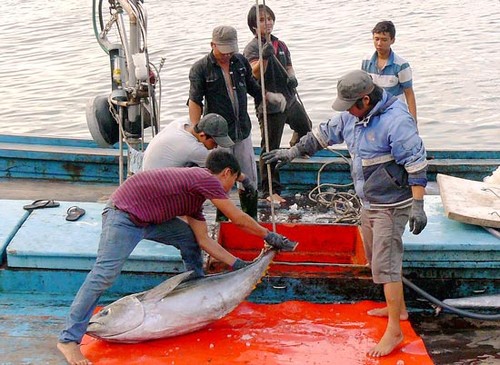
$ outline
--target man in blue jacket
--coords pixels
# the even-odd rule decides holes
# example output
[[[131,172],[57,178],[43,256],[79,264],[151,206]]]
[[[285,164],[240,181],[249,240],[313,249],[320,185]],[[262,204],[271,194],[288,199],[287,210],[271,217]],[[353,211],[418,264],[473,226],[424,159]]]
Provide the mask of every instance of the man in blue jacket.
[[[369,74],[360,69],[346,74],[337,83],[337,97],[333,104],[333,109],[343,112],[320,125],[314,130],[301,138],[298,144],[287,150],[275,150],[263,155],[263,159],[268,163],[286,163],[301,155],[312,155],[319,150],[335,144],[346,143],[352,160],[351,172],[356,192],[363,204],[361,215],[361,228],[366,256],[370,265],[374,283],[383,284],[387,307],[367,312],[371,315],[388,317],[388,323],[384,334],[378,344],[367,353],[371,356],[378,357],[389,355],[404,339],[399,320],[408,318],[403,296],[402,269],[403,246],[402,237],[407,221],[412,233],[418,234],[426,227],[427,220],[423,207],[423,199],[427,182],[426,173],[427,169],[426,152],[413,119],[404,103],[375,84]]]

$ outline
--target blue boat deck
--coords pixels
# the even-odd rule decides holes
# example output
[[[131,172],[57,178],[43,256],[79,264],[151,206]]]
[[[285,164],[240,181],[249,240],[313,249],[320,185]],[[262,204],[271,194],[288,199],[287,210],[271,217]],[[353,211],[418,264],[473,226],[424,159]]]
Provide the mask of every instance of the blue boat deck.
[[[60,206],[56,208],[41,209],[32,211],[19,228],[13,237],[7,248],[7,263],[9,268],[26,268],[72,270],[90,270],[95,259],[101,230],[101,214],[105,204],[99,203],[60,202]],[[174,273],[183,271],[183,265],[177,249],[173,247],[150,241],[143,240],[135,249],[125,265],[124,270],[131,272],[160,272]],[[77,205],[85,210],[86,214],[77,221],[72,222],[65,219],[68,208]],[[21,220],[25,217],[23,213]]]
[[[406,231],[403,238],[405,248],[404,261],[406,267],[451,268],[496,269],[496,278],[500,278],[500,241],[482,227],[463,223],[449,219],[445,215],[440,195],[430,195],[425,197],[425,210],[429,221],[426,227],[418,236]]]
[[[0,199],[0,251],[2,255],[2,265],[0,269],[0,363],[5,365],[32,364],[65,365],[55,347],[56,337],[64,322],[64,317],[73,298],[95,258],[100,234],[101,216],[105,202],[80,202],[59,200],[60,207],[36,210],[29,212],[22,208],[32,200],[18,200]],[[498,293],[500,272],[499,241],[482,228],[452,221],[445,217],[439,196],[426,196],[426,203],[429,225],[420,236],[405,233],[405,273],[423,278],[440,276],[456,281],[470,281],[469,290],[490,293]],[[443,361],[435,364],[448,364],[450,355],[446,356],[450,348],[455,350],[454,360],[470,358],[478,364],[499,359],[498,326],[477,321],[468,322],[449,315],[441,315],[439,320],[429,316],[412,324],[420,331],[430,354]],[[180,256],[176,249],[143,240],[133,253],[123,273],[103,299],[103,304],[129,293],[148,289],[183,269]],[[304,298],[304,290],[296,289],[305,283],[295,279],[295,288],[283,288],[279,279],[265,278],[249,299],[253,301],[278,301],[315,299],[328,302],[359,300],[369,297],[381,300],[380,292],[365,290],[373,286],[368,279],[363,290],[349,290],[348,296],[335,296],[335,288],[345,283],[344,277],[330,285],[314,283]],[[66,211],[72,204],[86,209],[86,214],[76,222],[65,221]],[[469,342],[473,344],[471,350],[463,350]],[[433,294],[439,297],[439,284]],[[457,328],[444,327],[451,323]],[[207,220],[214,221],[211,214]],[[416,311],[413,318],[420,315]]]
[[[105,203],[61,201],[59,207],[34,210],[30,213],[22,208],[31,201],[21,200],[0,200],[0,218],[3,223],[0,232],[0,246],[3,265],[0,271],[0,291],[40,291],[55,293],[62,291],[74,293],[95,260],[101,227],[101,213]],[[499,240],[480,227],[453,221],[445,217],[439,195],[425,196],[429,224],[419,236],[406,232],[404,236],[405,250],[403,266],[406,274],[411,276],[417,273],[420,278],[439,276],[467,280],[483,279],[483,284],[470,290],[496,294],[500,273],[500,259]],[[155,285],[168,275],[176,274],[184,269],[178,249],[150,241],[142,241],[133,252],[125,266],[123,278],[116,283],[111,292],[120,294],[143,290]],[[86,214],[76,222],[65,221],[66,210],[74,204],[86,209]],[[213,217],[209,217],[208,222],[213,221]],[[207,206],[208,211],[214,210]]]

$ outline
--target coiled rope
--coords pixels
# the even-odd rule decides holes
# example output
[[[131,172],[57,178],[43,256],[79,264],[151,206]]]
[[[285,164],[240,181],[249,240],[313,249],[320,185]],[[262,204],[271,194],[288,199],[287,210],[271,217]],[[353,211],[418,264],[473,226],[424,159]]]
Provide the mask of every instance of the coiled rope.
[[[347,191],[338,191],[338,189],[346,189],[353,185],[353,183],[343,184],[321,183],[321,174],[329,164],[337,163],[332,161],[323,164],[317,174],[317,186],[311,190],[308,195],[309,199],[317,204],[325,207],[335,214],[332,216],[325,216],[316,218],[317,222],[325,221],[329,223],[339,223],[360,225],[360,218],[361,202],[352,188]],[[330,149],[330,151],[338,155],[350,166],[350,161],[343,155],[337,151]]]

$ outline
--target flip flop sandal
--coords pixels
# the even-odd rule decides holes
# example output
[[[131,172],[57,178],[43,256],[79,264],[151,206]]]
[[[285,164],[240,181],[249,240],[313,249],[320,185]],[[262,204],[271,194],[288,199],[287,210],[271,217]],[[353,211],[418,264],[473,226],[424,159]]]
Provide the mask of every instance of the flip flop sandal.
[[[31,210],[48,208],[59,207],[60,203],[53,200],[35,200],[30,204],[23,206],[23,209],[27,210]]]
[[[66,219],[68,221],[75,221],[77,220],[85,214],[85,210],[84,209],[77,206],[73,206],[69,208],[68,207]]]

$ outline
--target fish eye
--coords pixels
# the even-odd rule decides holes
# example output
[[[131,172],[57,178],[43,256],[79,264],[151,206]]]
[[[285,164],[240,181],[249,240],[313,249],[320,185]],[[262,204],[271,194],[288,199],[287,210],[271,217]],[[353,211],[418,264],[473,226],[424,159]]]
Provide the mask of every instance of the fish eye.
[[[110,313],[110,309],[106,309],[102,311],[101,314],[103,316],[105,316],[109,314]]]

